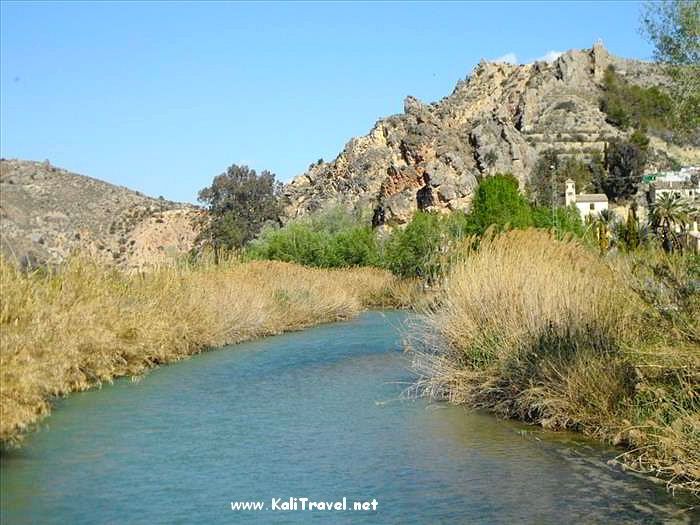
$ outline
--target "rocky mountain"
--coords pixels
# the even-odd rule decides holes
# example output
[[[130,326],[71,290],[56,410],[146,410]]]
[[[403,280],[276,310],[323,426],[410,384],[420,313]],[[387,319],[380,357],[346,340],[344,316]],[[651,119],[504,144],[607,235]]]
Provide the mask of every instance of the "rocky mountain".
[[[25,266],[60,263],[74,250],[91,253],[98,258],[126,269],[138,269],[167,260],[173,256],[187,252],[193,246],[196,233],[192,225],[194,216],[201,212],[191,205],[152,198],[126,188],[57,168],[48,163],[2,159],[0,163],[0,251],[2,255]]]
[[[292,180],[285,188],[287,218],[299,217],[323,208],[340,206],[374,211],[374,224],[395,225],[405,223],[418,208],[467,209],[479,178],[498,172],[512,172],[524,185],[541,151],[554,148],[562,155],[585,157],[603,150],[606,140],[626,134],[606,122],[606,116],[599,108],[604,73],[610,65],[629,82],[643,86],[664,85],[667,81],[656,64],[613,57],[600,43],[590,49],[568,51],[550,63],[541,61],[525,65],[515,65],[482,61],[466,79],[459,82],[452,94],[435,103],[427,104],[409,96],[404,101],[404,113],[379,120],[367,136],[351,139],[333,162],[314,165],[305,173]],[[654,137],[651,144],[660,158],[672,157],[683,163],[700,164],[700,150],[693,148],[680,149]]]

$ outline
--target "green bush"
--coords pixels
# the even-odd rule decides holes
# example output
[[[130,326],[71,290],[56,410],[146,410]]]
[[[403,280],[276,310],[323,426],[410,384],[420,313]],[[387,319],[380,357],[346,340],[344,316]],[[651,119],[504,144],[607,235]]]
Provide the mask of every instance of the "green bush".
[[[600,100],[600,108],[606,115],[606,120],[613,125],[623,130],[632,127],[639,129],[653,128],[659,131],[673,129],[672,116],[673,103],[669,95],[655,87],[646,88],[632,84],[617,74],[613,66],[609,66],[605,73],[603,84],[604,93]]]
[[[448,239],[446,232],[445,223],[441,214],[419,211],[413,217],[404,230],[396,229],[386,243],[384,253],[385,267],[395,274],[404,277],[419,277],[431,280],[440,274],[439,254]]]
[[[326,256],[326,267],[375,266],[380,264],[380,258],[379,245],[374,231],[368,226],[357,226],[341,231],[331,238]]]
[[[533,224],[531,210],[527,201],[520,192],[517,179],[509,174],[497,174],[497,175],[483,179],[477,188],[472,204],[472,208],[468,218],[467,231],[481,236],[488,228],[494,227],[501,231],[508,225],[512,228],[525,228]]]
[[[291,222],[281,228],[269,228],[264,230],[259,237],[248,246],[247,257],[258,259],[265,259],[299,263],[308,266],[328,268],[337,267],[366,266],[378,266],[381,262],[379,247],[374,231],[355,217],[342,211],[334,211]]]
[[[561,238],[565,234],[572,234],[582,239],[586,233],[586,228],[582,220],[578,209],[574,206],[569,206],[552,209],[547,207],[533,207],[532,212],[534,227],[552,230]]]
[[[403,229],[396,228],[384,242],[380,242],[376,232],[362,218],[340,210],[332,211],[293,221],[283,227],[264,229],[260,236],[248,245],[246,252],[247,258],[276,260],[323,268],[362,266],[384,267],[400,277],[417,277],[432,282],[441,276],[450,264],[452,249],[458,240],[468,236],[483,235],[489,227],[501,230],[509,228],[518,229],[534,226],[553,230],[559,234],[571,233],[579,237],[584,237],[585,229],[576,208],[559,208],[554,211],[547,207],[532,207],[519,191],[517,180],[510,175],[499,174],[482,180],[476,191],[470,213],[456,211],[448,214],[418,211]]]
[[[300,223],[291,223],[280,229],[265,229],[259,238],[250,243],[246,253],[250,258],[257,259],[277,260],[287,262],[294,262],[308,266],[322,266],[325,259],[325,251],[329,241],[329,234],[315,231],[308,224]]]

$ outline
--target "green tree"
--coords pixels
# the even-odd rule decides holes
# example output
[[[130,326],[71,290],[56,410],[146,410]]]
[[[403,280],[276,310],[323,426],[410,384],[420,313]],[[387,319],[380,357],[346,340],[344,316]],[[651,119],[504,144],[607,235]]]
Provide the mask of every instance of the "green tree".
[[[594,183],[598,186],[597,190],[602,190],[611,200],[618,201],[627,199],[635,195],[641,182],[647,158],[646,152],[637,144],[618,140],[613,140],[606,144],[604,159],[605,172],[594,177]]]
[[[267,221],[277,221],[281,211],[279,198],[281,185],[270,171],[263,171],[259,174],[254,170],[246,166],[239,166],[234,164],[228,168],[226,172],[214,178],[211,186],[203,189],[199,193],[199,201],[206,205],[208,213],[200,233],[200,241],[212,246],[217,256],[221,250],[227,250],[241,247],[255,237]]]
[[[536,205],[543,206],[551,206],[554,200],[555,196],[559,193],[560,189],[555,188],[555,179],[558,179],[556,173],[559,163],[559,157],[557,153],[554,149],[548,149],[541,153],[532,171],[526,187],[528,193],[531,199]]]
[[[655,58],[664,64],[672,82],[671,88],[674,122],[676,130],[685,135],[696,134],[700,123],[700,2],[696,0],[666,0],[646,3],[642,15],[642,29],[655,48]]]
[[[606,115],[606,120],[611,124],[623,130],[633,127],[642,132],[651,128],[661,132],[672,129],[673,104],[670,95],[655,86],[645,87],[630,83],[616,73],[615,68],[611,65],[605,71],[603,81],[603,93],[600,100],[600,108]]]
[[[484,178],[477,187],[472,203],[472,208],[469,214],[469,233],[482,235],[491,225],[502,231],[507,225],[513,228],[525,228],[534,224],[529,204],[520,192],[517,179],[509,174],[498,174],[493,176]]]
[[[628,109],[628,104],[625,103],[624,98],[621,94],[621,81],[616,74],[612,65],[605,70],[603,81],[603,94],[600,100],[600,108],[606,115],[607,122],[623,130],[628,128],[631,124],[632,119]]]
[[[572,179],[575,183],[578,192],[584,191],[591,184],[591,169],[586,163],[574,158],[563,158],[553,149],[548,149],[541,153],[532,171],[526,188],[529,196],[533,203],[538,206],[551,206],[563,203],[563,196],[566,179]]]

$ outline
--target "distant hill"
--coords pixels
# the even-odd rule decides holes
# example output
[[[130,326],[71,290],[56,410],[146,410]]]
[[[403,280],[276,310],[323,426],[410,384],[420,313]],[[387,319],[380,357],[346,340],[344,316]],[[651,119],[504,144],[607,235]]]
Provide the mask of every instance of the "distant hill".
[[[60,263],[73,251],[89,252],[101,259],[126,269],[135,269],[164,261],[173,256],[187,252],[192,247],[196,234],[192,226],[192,217],[201,212],[192,205],[148,197],[138,192],[89,177],[72,173],[43,162],[2,159],[0,163],[0,251],[4,256],[25,266]]]
[[[482,61],[466,79],[459,82],[452,94],[435,103],[425,104],[412,97],[405,98],[404,113],[379,120],[368,135],[351,139],[333,162],[315,164],[284,187],[289,204],[286,210],[287,219],[302,216],[322,208],[338,206],[378,211],[388,225],[404,224],[419,207],[420,195],[430,194],[434,209],[467,209],[479,178],[498,172],[512,172],[524,185],[540,153],[550,148],[562,155],[585,157],[602,150],[609,139],[628,135],[633,130],[623,131],[608,123],[600,107],[605,71],[610,65],[626,82],[644,87],[667,85],[668,81],[657,64],[614,57],[600,43],[589,49],[568,51],[551,62],[539,61],[525,66]],[[679,148],[658,137],[651,136],[652,158],[664,163],[673,159],[684,164],[700,164],[700,148]]]

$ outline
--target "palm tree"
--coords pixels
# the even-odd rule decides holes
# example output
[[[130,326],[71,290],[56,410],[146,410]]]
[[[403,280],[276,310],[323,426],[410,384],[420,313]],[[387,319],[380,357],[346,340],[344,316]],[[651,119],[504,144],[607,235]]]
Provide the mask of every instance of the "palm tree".
[[[651,207],[650,214],[650,225],[653,230],[661,233],[662,244],[665,251],[669,252],[673,251],[674,247],[681,247],[676,230],[676,228],[684,229],[689,222],[693,207],[677,194],[666,193],[659,196]]]

